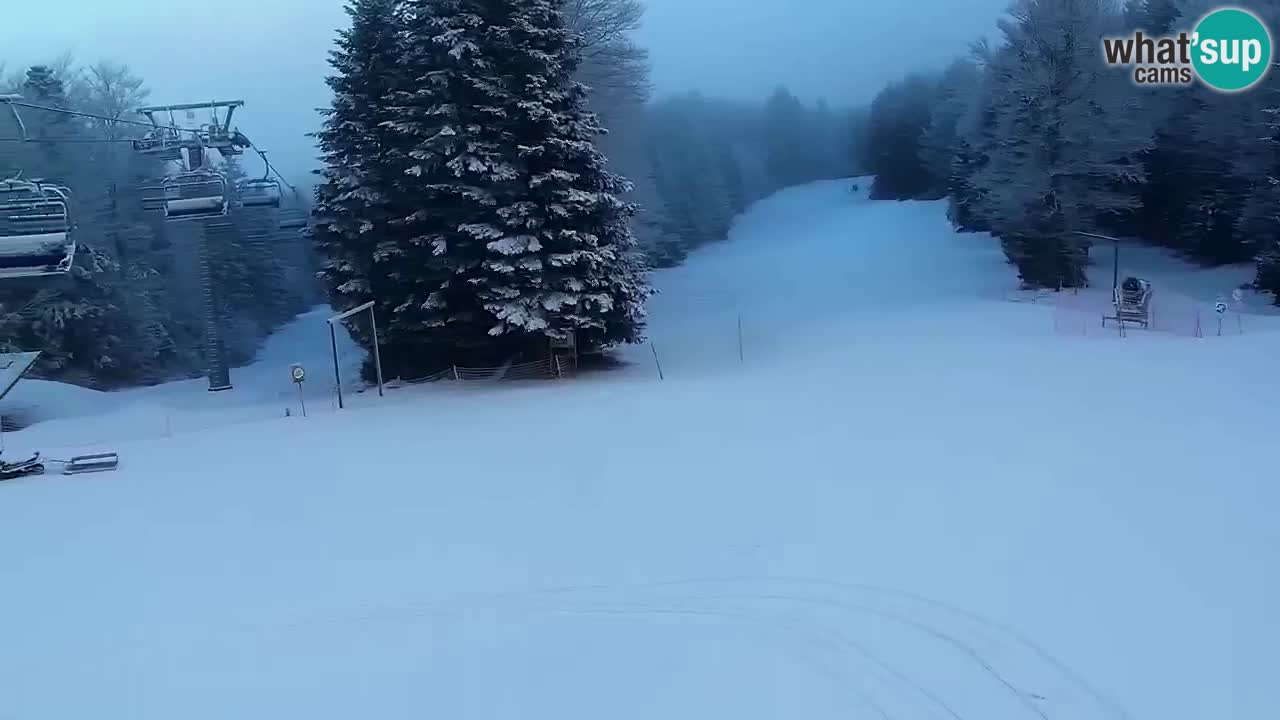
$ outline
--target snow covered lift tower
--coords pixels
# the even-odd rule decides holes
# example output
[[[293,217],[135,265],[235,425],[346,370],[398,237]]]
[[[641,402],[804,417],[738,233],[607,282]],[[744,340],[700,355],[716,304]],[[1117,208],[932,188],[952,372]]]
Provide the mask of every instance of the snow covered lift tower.
[[[150,121],[151,129],[132,144],[135,152],[161,160],[179,163],[182,171],[164,178],[143,201],[146,208],[163,212],[166,223],[189,225],[194,228],[199,250],[199,271],[203,309],[205,319],[207,375],[211,392],[232,389],[224,350],[217,289],[213,279],[210,253],[211,243],[228,240],[235,231],[229,216],[232,196],[225,177],[209,165],[208,150],[215,150],[224,157],[238,156],[252,146],[251,141],[231,125],[235,110],[245,105],[242,100],[142,107],[136,110]],[[194,118],[197,111],[209,111],[209,121],[194,128],[179,127],[175,113],[184,113],[188,119]]]

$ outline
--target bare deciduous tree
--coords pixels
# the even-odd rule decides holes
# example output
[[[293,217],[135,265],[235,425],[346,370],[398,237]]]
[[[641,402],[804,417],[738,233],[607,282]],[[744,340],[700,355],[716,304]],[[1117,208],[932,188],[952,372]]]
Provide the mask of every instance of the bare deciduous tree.
[[[592,88],[592,107],[608,126],[631,108],[646,101],[650,95],[648,51],[633,42],[630,34],[639,27],[645,10],[640,0],[565,0],[563,7],[568,23],[582,38],[582,64],[579,71],[579,80]]]
[[[108,60],[103,60],[85,69],[83,75],[85,86],[84,100],[87,111],[110,119],[93,122],[110,141],[129,134],[118,121],[129,119],[131,114],[151,93],[145,86],[143,80],[132,72],[128,65]]]

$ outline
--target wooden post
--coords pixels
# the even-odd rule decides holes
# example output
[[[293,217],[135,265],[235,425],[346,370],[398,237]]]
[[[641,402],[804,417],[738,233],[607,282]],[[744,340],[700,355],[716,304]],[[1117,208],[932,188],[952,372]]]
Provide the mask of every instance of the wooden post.
[[[651,348],[655,361],[660,380],[665,380],[662,370],[656,349],[656,347],[652,341],[650,342]]]
[[[458,369],[456,365],[452,366],[453,378],[456,381],[460,379]]]
[[[1119,285],[1118,278],[1118,272],[1120,261],[1120,244],[1118,239],[1113,238],[1114,247],[1113,264],[1113,292],[1118,289]]]
[[[336,342],[336,332],[333,321],[329,321],[332,351],[336,385],[338,406],[340,410],[344,407],[341,386],[341,379]]]
[[[381,367],[378,337],[374,307],[369,307],[371,328],[373,340],[373,350],[375,365],[378,388],[378,393],[380,397],[384,397],[382,366]]]
[[[744,360],[742,326],[742,319],[740,312],[737,317],[738,348],[740,359],[740,364],[744,362]]]

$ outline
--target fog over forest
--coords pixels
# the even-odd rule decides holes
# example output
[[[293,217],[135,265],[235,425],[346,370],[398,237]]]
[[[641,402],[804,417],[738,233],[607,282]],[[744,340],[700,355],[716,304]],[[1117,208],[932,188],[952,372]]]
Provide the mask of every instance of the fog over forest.
[[[152,0],[67,0],[60,3],[21,3],[5,10],[6,23],[22,32],[1,32],[8,71],[49,60],[69,50],[81,64],[108,58],[129,65],[153,90],[151,101],[164,104],[214,99],[244,99],[243,129],[293,176],[304,163],[314,167],[315,150],[304,134],[318,129],[317,109],[328,102],[326,59],[337,29],[347,22],[340,0],[223,0],[215,13],[203,3],[163,3]],[[866,103],[889,80],[905,72],[935,68],[962,52],[975,37],[992,34],[1006,0],[941,0],[913,4],[874,0],[809,0],[744,3],[725,0],[647,0],[645,19],[635,39],[650,51],[653,84],[658,94],[699,91],[710,96],[758,100],[782,83],[807,102],[823,97],[836,106]]]
[[[263,341],[304,310],[322,302],[341,312],[376,302],[384,369],[394,377],[421,378],[455,367],[491,367],[544,357],[555,343],[584,343],[600,353],[645,340],[647,306],[659,273],[732,236],[733,223],[753,204],[782,190],[820,181],[871,175],[871,200],[945,200],[952,228],[998,244],[1025,289],[1086,286],[1092,239],[1120,236],[1167,248],[1205,265],[1254,263],[1257,290],[1280,292],[1279,133],[1272,99],[1280,74],[1259,75],[1259,91],[1231,96],[1201,84],[1135,90],[1132,72],[1105,62],[1101,40],[1137,30],[1159,34],[1185,28],[1209,9],[1208,0],[960,0],[896,3],[633,0],[351,0],[341,2],[231,0],[218,5],[218,26],[204,5],[76,0],[55,6],[27,4],[7,14],[12,32],[0,51],[0,92],[23,95],[29,143],[16,140],[12,117],[0,116],[0,173],[55,181],[69,188],[68,223],[22,237],[72,237],[52,274],[72,275],[72,282],[0,288],[0,337],[12,349],[40,348],[39,376],[107,389],[160,382],[251,362]],[[204,139],[176,151],[129,119],[138,106],[240,100],[233,136],[203,109],[174,120],[196,138],[227,138],[204,165]],[[151,212],[155,186],[180,205],[214,209],[201,226]],[[264,206],[262,149],[288,187]],[[1280,21],[1280,0],[1270,0],[1262,16]],[[355,330],[357,343],[371,352],[372,334]],[[222,189],[201,195],[199,174]]]

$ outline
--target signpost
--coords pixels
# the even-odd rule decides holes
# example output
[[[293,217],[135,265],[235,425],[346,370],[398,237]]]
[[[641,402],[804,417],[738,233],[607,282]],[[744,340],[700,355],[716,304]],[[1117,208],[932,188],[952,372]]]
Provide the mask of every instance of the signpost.
[[[1244,306],[1244,292],[1240,287],[1233,290],[1232,294],[1236,312],[1238,331],[1239,334],[1243,335],[1243,323],[1242,319]]]
[[[295,363],[291,365],[290,370],[291,379],[298,386],[301,409],[303,417],[307,416],[305,405],[305,395],[303,389],[303,384],[305,380],[306,373],[304,367],[300,364]]]
[[[1215,305],[1215,311],[1217,314],[1217,332],[1218,336],[1222,336],[1223,315],[1228,311],[1228,306],[1225,301],[1219,300]]]

